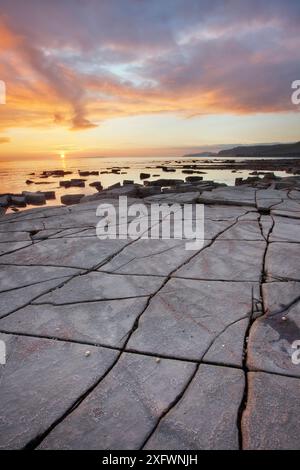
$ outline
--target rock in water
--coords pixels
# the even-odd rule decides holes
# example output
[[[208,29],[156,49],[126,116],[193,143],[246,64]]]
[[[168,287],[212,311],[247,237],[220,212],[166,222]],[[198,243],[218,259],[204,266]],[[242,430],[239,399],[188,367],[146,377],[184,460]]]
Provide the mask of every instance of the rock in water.
[[[61,203],[67,205],[78,204],[80,201],[84,196],[84,194],[69,194],[61,196]]]
[[[140,173],[140,178],[141,180],[149,178],[151,175],[148,173]]]
[[[33,192],[23,191],[22,194],[25,198],[25,200],[27,204],[38,205],[42,205],[46,203],[46,198],[44,194],[44,193],[37,192]]]

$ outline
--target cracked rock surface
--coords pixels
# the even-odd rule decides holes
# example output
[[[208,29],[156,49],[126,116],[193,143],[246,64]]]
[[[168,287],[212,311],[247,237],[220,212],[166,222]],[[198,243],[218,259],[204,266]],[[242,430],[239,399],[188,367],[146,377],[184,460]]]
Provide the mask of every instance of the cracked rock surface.
[[[96,235],[98,200],[67,207],[42,207],[0,217],[0,340],[6,344],[6,363],[0,365],[0,449],[271,449],[300,448],[300,355],[295,342],[300,341],[300,190],[257,189],[243,186],[234,188],[220,187],[211,191],[162,194],[128,201],[149,204],[162,202],[177,205],[197,202],[206,204],[203,244],[196,250],[185,250],[186,241],[170,217],[153,219],[150,227],[147,211],[139,215],[140,237],[100,240]],[[174,239],[147,239],[145,234],[162,229],[165,222],[170,224]],[[121,233],[134,219],[130,217],[126,222],[109,222]],[[101,198],[101,204],[113,204],[118,214],[118,200]]]

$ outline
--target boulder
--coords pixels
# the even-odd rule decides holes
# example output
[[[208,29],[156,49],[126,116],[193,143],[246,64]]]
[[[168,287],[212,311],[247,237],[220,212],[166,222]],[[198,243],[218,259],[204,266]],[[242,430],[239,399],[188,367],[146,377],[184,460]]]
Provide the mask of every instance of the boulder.
[[[25,207],[26,205],[26,200],[24,196],[16,195],[12,195],[11,197],[10,204],[13,205],[21,207]]]
[[[144,183],[145,184],[147,183],[147,187],[148,185],[155,186],[174,186],[179,184],[184,183],[184,181],[179,179],[172,179],[162,178],[160,179],[155,181],[147,182]]]
[[[143,180],[141,179],[146,179],[150,177],[151,175],[148,173],[140,173],[140,179]]]
[[[45,193],[37,192],[33,192],[23,191],[22,194],[25,198],[25,200],[27,204],[38,205],[42,205],[46,203],[46,198],[44,194]]]
[[[163,167],[162,166],[162,170],[165,172],[174,172],[177,170],[175,168]]]
[[[59,184],[60,187],[64,187],[66,188],[70,187],[70,181],[68,180],[62,180],[64,181],[60,181]]]
[[[56,197],[55,191],[44,191],[42,192],[45,196],[46,200],[53,199],[57,198]]]
[[[81,179],[73,179],[69,180],[64,180],[59,182],[59,185],[62,187],[68,188],[71,187],[85,187],[85,180]]]
[[[185,178],[186,182],[191,182],[202,181],[203,179],[203,177],[199,176],[190,176]]]
[[[69,194],[61,196],[61,203],[67,205],[78,204],[80,201],[84,196],[84,194]]]
[[[102,185],[100,181],[96,181],[89,184],[90,187],[94,187],[99,191],[101,191],[103,189]]]
[[[266,173],[263,177],[264,181],[266,179],[276,180],[281,178],[278,177],[277,178],[273,172],[269,172],[271,173]]]
[[[70,182],[70,186],[72,187],[76,186],[74,187],[85,187],[85,180],[81,179],[71,179]]]
[[[123,180],[123,185],[134,184],[134,181],[132,180]]]
[[[68,174],[72,174],[72,171],[56,170],[51,170],[49,171],[44,171],[42,172],[42,176],[46,177],[50,176],[54,176],[56,177],[68,175]]]
[[[99,175],[99,171],[84,171],[78,170],[79,175],[82,176],[88,176],[92,175],[93,176],[97,176]]]
[[[1,196],[0,197],[0,207],[7,207],[9,205],[11,197],[8,195],[3,195]]]

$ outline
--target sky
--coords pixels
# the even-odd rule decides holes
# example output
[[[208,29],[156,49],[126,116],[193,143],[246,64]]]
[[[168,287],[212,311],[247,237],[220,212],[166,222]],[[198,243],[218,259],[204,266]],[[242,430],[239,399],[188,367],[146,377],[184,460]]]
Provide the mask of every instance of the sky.
[[[29,158],[56,156],[62,153],[77,156],[177,156],[186,153],[216,149],[237,144],[299,141],[300,107],[291,103],[291,83],[300,78],[300,0],[52,0],[0,0],[0,80],[6,84],[6,104],[0,104],[0,158]]]

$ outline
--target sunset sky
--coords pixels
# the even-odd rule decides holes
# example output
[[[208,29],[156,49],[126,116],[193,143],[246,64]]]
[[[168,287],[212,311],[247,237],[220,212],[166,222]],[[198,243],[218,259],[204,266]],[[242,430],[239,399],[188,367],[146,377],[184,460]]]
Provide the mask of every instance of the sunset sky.
[[[64,151],[68,155],[88,156],[99,155],[177,155],[215,147],[221,144],[239,144],[261,142],[287,142],[299,140],[300,109],[291,103],[291,83],[300,78],[300,0],[77,0],[0,0],[0,79],[7,84],[7,103],[0,106],[0,158],[21,158],[56,155]]]

